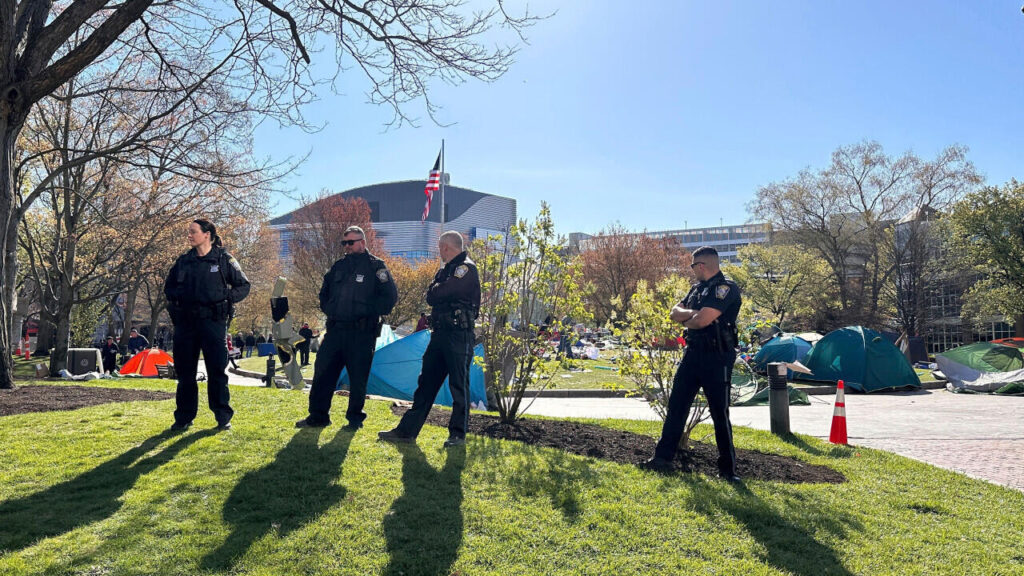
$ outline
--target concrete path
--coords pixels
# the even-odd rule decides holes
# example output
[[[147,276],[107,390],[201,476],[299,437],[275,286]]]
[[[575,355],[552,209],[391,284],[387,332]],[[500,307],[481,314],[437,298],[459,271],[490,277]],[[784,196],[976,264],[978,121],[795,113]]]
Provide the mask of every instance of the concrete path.
[[[1024,490],[1024,398],[983,395],[953,394],[944,389],[879,395],[846,395],[849,443],[888,451],[1019,490]],[[635,399],[564,399],[542,398],[536,400],[528,413],[562,417],[658,419],[646,403]],[[833,396],[811,396],[811,406],[790,406],[791,428],[794,432],[828,439],[833,412]],[[768,406],[758,407],[735,407],[730,410],[733,425],[770,430]]]

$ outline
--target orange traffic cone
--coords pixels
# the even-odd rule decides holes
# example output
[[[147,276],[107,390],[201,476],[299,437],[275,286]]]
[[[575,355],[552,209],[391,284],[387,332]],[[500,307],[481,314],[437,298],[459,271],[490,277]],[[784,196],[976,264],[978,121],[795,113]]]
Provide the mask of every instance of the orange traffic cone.
[[[28,345],[27,344],[24,348],[23,353],[24,351],[24,357],[27,361],[31,359],[31,353]]]
[[[834,406],[834,411],[829,440],[830,443],[848,445],[847,436],[845,405],[844,382],[840,379],[837,384],[837,394]]]

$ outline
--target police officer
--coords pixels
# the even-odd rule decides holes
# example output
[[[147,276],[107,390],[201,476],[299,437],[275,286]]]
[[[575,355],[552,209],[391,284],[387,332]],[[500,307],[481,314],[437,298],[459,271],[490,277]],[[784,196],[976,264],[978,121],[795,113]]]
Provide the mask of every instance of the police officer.
[[[452,413],[449,423],[449,438],[444,442],[445,447],[464,445],[469,415],[469,371],[475,342],[474,324],[479,312],[481,291],[477,267],[464,251],[463,238],[458,232],[448,231],[441,235],[438,245],[439,252],[445,265],[435,276],[427,291],[426,300],[432,307],[430,325],[433,331],[425,353],[412,408],[405,414],[395,429],[378,433],[380,440],[399,443],[409,443],[415,441],[426,419],[445,378],[449,376],[449,385],[453,400]]]
[[[665,470],[671,467],[692,404],[699,389],[703,388],[713,422],[719,455],[718,462],[719,476],[729,481],[738,481],[729,412],[731,373],[736,354],[735,347],[737,343],[736,320],[741,304],[740,290],[732,280],[725,278],[720,269],[719,255],[714,248],[703,246],[694,251],[692,269],[698,282],[681,302],[672,309],[670,319],[683,324],[687,328],[686,351],[675,375],[666,418],[654,457],[645,463],[648,468]]]
[[[389,314],[397,301],[397,288],[384,262],[367,251],[364,231],[356,225],[345,230],[343,243],[346,255],[336,262],[324,277],[319,296],[321,310],[327,315],[326,333],[314,364],[314,376],[309,399],[309,417],[297,422],[296,427],[324,427],[331,423],[329,412],[337,382],[343,369],[347,367],[351,387],[346,417],[348,421],[345,429],[358,430],[366,417],[364,410],[367,383],[376,341],[382,325],[382,316]]]
[[[196,377],[199,353],[203,354],[207,371],[208,404],[216,419],[219,431],[230,429],[233,411],[229,404],[228,379],[225,371],[227,362],[226,331],[234,306],[249,294],[250,284],[236,259],[223,250],[222,242],[213,223],[203,219],[197,219],[189,224],[188,239],[192,249],[178,258],[168,274],[164,289],[169,303],[168,308],[175,330],[173,342],[173,354],[178,379],[173,430],[185,430],[190,426],[198,411],[198,392]]]

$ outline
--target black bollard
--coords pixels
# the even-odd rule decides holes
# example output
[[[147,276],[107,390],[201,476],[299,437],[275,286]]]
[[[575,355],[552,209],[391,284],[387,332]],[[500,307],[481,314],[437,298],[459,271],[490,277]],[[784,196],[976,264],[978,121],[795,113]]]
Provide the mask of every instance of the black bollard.
[[[771,433],[779,435],[790,434],[789,405],[789,398],[787,382],[787,366],[783,363],[772,363],[768,364],[770,424]]]
[[[276,360],[273,354],[267,357],[266,366],[266,374],[264,378],[265,383],[266,387],[274,387],[274,376],[276,369]]]

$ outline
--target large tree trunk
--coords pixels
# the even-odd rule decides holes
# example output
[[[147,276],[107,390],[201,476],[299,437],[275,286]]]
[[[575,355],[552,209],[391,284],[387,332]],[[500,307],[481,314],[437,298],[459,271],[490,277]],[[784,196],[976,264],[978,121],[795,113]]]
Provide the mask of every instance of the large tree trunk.
[[[1019,315],[1015,316],[1015,337],[1024,337],[1024,313]]]
[[[13,317],[17,272],[17,238],[20,216],[16,199],[14,175],[16,142],[27,117],[27,109],[24,105],[24,93],[17,87],[5,85],[0,96],[0,228],[0,267],[4,271],[0,276],[0,348],[0,388],[9,389],[14,387],[11,332],[13,325]]]
[[[57,318],[55,320],[55,334],[54,345],[50,355],[50,365],[49,372],[51,376],[58,376],[61,370],[65,369],[67,364],[67,357],[69,346],[69,338],[71,322],[71,304],[65,300],[70,300],[70,297],[62,295]]]

